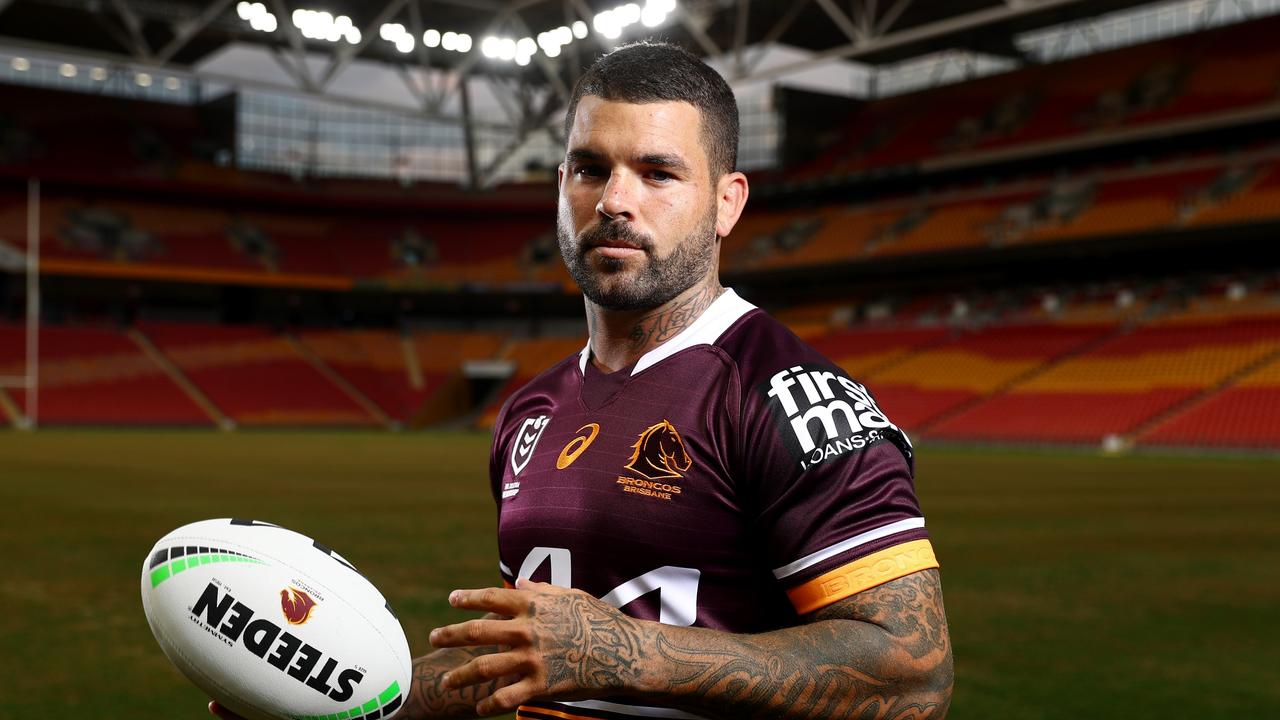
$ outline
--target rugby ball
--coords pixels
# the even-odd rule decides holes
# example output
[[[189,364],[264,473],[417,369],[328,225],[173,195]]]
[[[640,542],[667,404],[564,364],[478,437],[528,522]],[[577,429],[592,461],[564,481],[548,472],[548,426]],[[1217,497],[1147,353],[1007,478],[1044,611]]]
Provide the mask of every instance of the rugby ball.
[[[385,598],[348,561],[314,539],[272,524],[253,520],[213,519],[182,526],[159,539],[144,562],[141,579],[142,603],[148,622],[163,652],[188,679],[223,706],[250,720],[378,719],[391,717],[407,697],[412,662],[405,634]]]

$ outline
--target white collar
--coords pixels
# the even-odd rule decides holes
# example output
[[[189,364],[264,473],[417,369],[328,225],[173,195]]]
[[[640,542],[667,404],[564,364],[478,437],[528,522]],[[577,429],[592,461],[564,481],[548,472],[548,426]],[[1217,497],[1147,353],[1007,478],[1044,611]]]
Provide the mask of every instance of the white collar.
[[[754,305],[741,298],[731,288],[726,290],[691,324],[672,338],[641,356],[631,372],[632,376],[689,347],[706,344],[714,344],[725,331],[744,315],[754,309]],[[590,338],[579,354],[579,370],[584,373],[591,351]]]

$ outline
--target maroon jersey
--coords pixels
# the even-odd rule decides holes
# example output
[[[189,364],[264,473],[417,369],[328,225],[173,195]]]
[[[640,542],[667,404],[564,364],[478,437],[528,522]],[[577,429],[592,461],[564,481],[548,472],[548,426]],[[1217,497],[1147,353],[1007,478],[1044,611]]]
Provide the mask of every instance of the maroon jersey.
[[[549,369],[513,395],[498,418],[491,459],[491,482],[499,511],[498,533],[501,575],[508,584],[520,577],[583,590],[636,618],[741,633],[761,632],[799,624],[800,616],[891,579],[936,565],[912,483],[912,448],[907,438],[878,408],[871,393],[773,319],[728,290],[689,327],[627,368],[606,375],[588,361],[589,348]],[[697,717],[684,712],[617,700],[527,704],[519,710],[520,718]]]

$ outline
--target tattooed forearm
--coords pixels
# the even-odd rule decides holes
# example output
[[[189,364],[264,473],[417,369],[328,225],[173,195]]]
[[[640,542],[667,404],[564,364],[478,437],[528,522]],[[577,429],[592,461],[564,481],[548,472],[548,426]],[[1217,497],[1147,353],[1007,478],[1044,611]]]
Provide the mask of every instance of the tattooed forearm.
[[[883,720],[942,719],[948,710],[953,680],[952,659],[937,571],[932,569],[895,580],[823,609],[807,625],[750,637],[657,625],[650,642],[659,656],[646,693],[702,713],[725,717],[848,718]]]
[[[398,720],[422,720],[428,718],[477,718],[476,704],[494,692],[502,683],[498,680],[453,690],[445,690],[442,686],[442,679],[445,674],[478,656],[498,651],[498,646],[488,647],[454,648],[442,649],[415,659],[413,665],[410,693],[404,709],[396,716]]]
[[[639,674],[643,633],[640,623],[607,607],[586,595],[561,595],[542,602],[556,607],[530,605],[529,614],[537,621],[538,611],[568,620],[559,633],[554,644],[544,643],[540,649],[544,655],[548,687],[566,686],[584,688],[619,689],[635,686]]]

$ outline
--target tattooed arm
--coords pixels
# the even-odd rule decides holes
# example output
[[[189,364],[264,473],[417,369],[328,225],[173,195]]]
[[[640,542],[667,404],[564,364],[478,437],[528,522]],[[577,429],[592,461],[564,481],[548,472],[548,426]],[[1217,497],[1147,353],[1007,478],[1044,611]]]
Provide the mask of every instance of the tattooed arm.
[[[475,718],[477,704],[490,695],[500,686],[501,680],[495,679],[462,688],[445,690],[442,680],[445,674],[483,655],[497,651],[497,646],[441,649],[415,659],[413,663],[410,694],[404,708],[396,716],[398,720],[424,720],[430,718]]]
[[[742,635],[635,620],[583,592],[521,581],[517,590],[454,591],[449,600],[457,607],[491,610],[513,618],[509,621],[472,621],[432,631],[431,642],[438,646],[465,646],[499,637],[512,646],[508,651],[479,658],[447,674],[443,688],[486,686],[493,678],[519,675],[519,682],[492,691],[476,708],[481,715],[507,711],[532,698],[569,700],[622,695],[717,717],[862,718],[914,720],[945,717],[952,690],[952,658],[937,570],[925,570],[871,588],[811,614],[804,625],[756,635]]]

